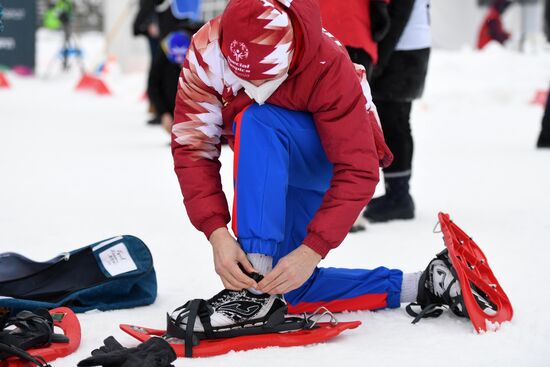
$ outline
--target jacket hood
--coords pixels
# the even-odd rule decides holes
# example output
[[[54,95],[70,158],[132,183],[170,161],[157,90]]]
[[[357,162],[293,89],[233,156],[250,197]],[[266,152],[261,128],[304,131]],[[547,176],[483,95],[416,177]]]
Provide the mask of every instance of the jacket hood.
[[[322,26],[320,10],[318,0],[276,0],[287,9],[294,28],[294,34],[296,45],[290,72],[290,77],[298,74],[304,70],[310,62],[314,59],[320,45],[322,37]]]

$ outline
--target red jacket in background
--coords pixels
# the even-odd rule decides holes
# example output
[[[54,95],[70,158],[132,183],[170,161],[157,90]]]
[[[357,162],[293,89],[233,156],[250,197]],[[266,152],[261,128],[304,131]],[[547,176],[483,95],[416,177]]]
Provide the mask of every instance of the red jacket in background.
[[[378,56],[377,45],[372,38],[371,25],[370,1],[383,1],[389,4],[389,0],[319,0],[323,27],[344,45],[365,50],[369,54],[372,59],[373,64],[377,64]]]
[[[320,207],[309,225],[304,243],[323,256],[342,242],[360,212],[372,197],[379,178],[379,164],[389,165],[393,157],[385,144],[371,100],[369,88],[363,73],[361,81],[345,49],[321,29],[321,18],[317,0],[278,0],[287,10],[292,20],[297,46],[288,78],[266,102],[286,109],[311,113],[328,158],[334,165],[332,181]],[[208,23],[195,34],[180,76],[172,138],[172,150],[177,174],[189,217],[194,226],[208,237],[215,229],[226,226],[230,219],[227,201],[222,189],[219,171],[220,136],[226,136],[232,148],[234,139],[232,129],[234,117],[251,102],[220,51],[220,16]]]

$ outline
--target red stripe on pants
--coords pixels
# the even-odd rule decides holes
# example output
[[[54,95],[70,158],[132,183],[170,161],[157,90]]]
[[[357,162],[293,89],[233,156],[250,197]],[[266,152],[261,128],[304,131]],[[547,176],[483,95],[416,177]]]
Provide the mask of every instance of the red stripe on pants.
[[[238,166],[240,150],[240,131],[242,123],[243,114],[251,105],[245,107],[241,112],[236,115],[235,120],[236,127],[235,128],[234,156],[233,176],[234,190],[234,194],[232,210],[232,228],[234,235],[238,237],[237,218],[237,188]]]
[[[295,305],[288,305],[288,310],[290,314],[309,313],[313,313],[320,307],[325,307],[330,311],[334,313],[348,311],[371,310],[386,308],[387,306],[387,294],[367,294],[362,296],[346,299],[323,302],[301,302]]]

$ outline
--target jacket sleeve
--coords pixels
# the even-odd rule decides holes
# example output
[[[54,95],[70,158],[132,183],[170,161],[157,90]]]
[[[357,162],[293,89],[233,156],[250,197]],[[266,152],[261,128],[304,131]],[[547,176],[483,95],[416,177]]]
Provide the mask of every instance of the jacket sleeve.
[[[353,64],[345,57],[339,57],[328,67],[317,83],[314,94],[310,97],[310,106],[322,144],[328,158],[333,165],[333,175],[330,186],[324,197],[321,205],[307,228],[307,235],[303,243],[325,257],[327,253],[341,243],[361,211],[372,197],[379,179],[379,163],[390,164],[392,157],[385,144],[377,123],[375,111],[365,97],[362,87]]]
[[[147,36],[148,34],[147,27],[153,22],[155,14],[155,4],[154,0],[140,0],[139,5],[139,9],[137,14],[134,20],[133,27],[133,32],[134,36],[143,35]]]
[[[213,87],[212,75],[195,44],[196,34],[190,46],[180,75],[174,114],[175,123],[172,130],[172,152],[174,159],[175,171],[178,178],[188,215],[193,225],[208,237],[217,228],[226,227],[230,217],[226,198],[222,190],[221,180],[219,171],[221,165],[218,159],[220,152],[220,139],[222,127],[221,98]]]
[[[376,78],[382,74],[390,59],[408,22],[414,6],[415,0],[401,0],[399,1],[394,1],[389,4],[390,24],[390,28],[388,33],[381,42],[378,43],[378,53],[379,57],[378,62],[375,66],[373,73],[373,78]]]

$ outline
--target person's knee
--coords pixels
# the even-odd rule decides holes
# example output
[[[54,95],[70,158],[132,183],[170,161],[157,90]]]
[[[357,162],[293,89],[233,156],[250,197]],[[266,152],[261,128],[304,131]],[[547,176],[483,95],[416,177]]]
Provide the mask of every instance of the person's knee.
[[[314,128],[313,119],[311,113],[290,110],[270,104],[259,105],[256,103],[251,104],[243,114],[243,121],[253,121],[265,128],[268,128],[276,130],[287,130],[293,127],[298,127],[304,129]],[[252,128],[255,126],[248,126],[248,128]]]

